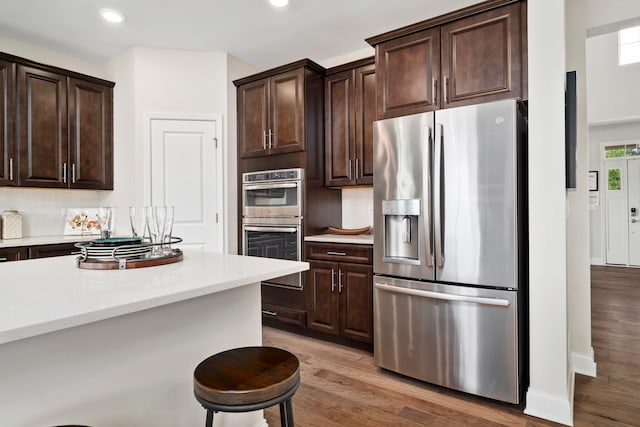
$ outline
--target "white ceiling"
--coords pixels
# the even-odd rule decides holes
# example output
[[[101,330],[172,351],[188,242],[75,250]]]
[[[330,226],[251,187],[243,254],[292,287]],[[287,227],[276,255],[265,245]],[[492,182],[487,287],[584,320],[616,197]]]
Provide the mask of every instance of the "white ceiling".
[[[0,36],[27,42],[98,63],[104,62],[133,46],[226,52],[258,68],[268,68],[307,57],[319,61],[364,49],[369,46],[363,39],[476,3],[478,0],[292,0],[286,9],[276,9],[265,0],[0,0]],[[97,12],[104,7],[119,9],[127,18],[124,24],[116,25],[104,23]]]

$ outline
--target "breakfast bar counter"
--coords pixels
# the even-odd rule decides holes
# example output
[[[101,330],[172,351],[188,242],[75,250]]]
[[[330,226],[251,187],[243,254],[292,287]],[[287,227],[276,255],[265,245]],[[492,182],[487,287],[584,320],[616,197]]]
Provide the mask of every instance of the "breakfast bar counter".
[[[307,263],[252,257],[185,251],[184,261],[161,266],[126,270],[88,270],[76,268],[76,257],[70,256],[3,263],[0,267],[0,423],[17,427],[80,424],[95,426],[204,426],[205,411],[193,397],[192,378],[194,367],[208,356],[230,348],[261,344],[260,281],[309,269]],[[219,414],[220,425],[254,426],[266,425],[260,412],[244,414]]]

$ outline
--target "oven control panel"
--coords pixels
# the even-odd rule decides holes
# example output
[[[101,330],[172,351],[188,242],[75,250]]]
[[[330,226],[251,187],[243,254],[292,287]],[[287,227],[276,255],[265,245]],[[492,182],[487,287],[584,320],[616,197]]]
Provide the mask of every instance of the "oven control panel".
[[[285,169],[261,171],[244,173],[243,176],[243,183],[267,182],[272,181],[297,180],[303,180],[304,169],[300,168],[293,168],[291,169]]]

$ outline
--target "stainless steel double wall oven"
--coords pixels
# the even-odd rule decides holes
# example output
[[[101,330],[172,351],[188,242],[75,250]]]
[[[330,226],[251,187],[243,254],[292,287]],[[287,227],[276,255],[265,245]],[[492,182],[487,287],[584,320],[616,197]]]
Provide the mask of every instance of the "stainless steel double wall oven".
[[[303,168],[293,168],[243,173],[242,179],[242,228],[243,238],[242,253],[245,255],[298,261],[302,261],[303,227],[304,173]],[[264,284],[294,288],[302,288],[302,277],[301,273],[274,278]]]

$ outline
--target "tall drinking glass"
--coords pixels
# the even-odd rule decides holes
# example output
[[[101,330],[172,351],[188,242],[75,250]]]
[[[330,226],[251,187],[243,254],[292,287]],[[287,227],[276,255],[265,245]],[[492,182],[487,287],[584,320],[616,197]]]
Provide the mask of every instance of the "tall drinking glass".
[[[103,239],[110,238],[115,232],[115,208],[107,207],[99,207],[97,210],[97,215],[100,228],[101,238]]]
[[[163,251],[165,254],[169,254],[172,252],[171,245],[172,227],[173,227],[175,212],[175,206],[165,206],[165,211],[166,213],[164,227],[164,240],[165,244],[163,246]]]
[[[153,246],[151,254],[153,256],[163,256],[162,246],[164,242],[164,231],[166,215],[166,210],[164,206],[149,206],[145,208],[146,212],[147,223],[150,239]]]
[[[129,207],[129,211],[130,221],[132,233],[132,237],[136,237],[144,239],[148,235],[147,230],[147,220],[145,208],[141,207]]]

